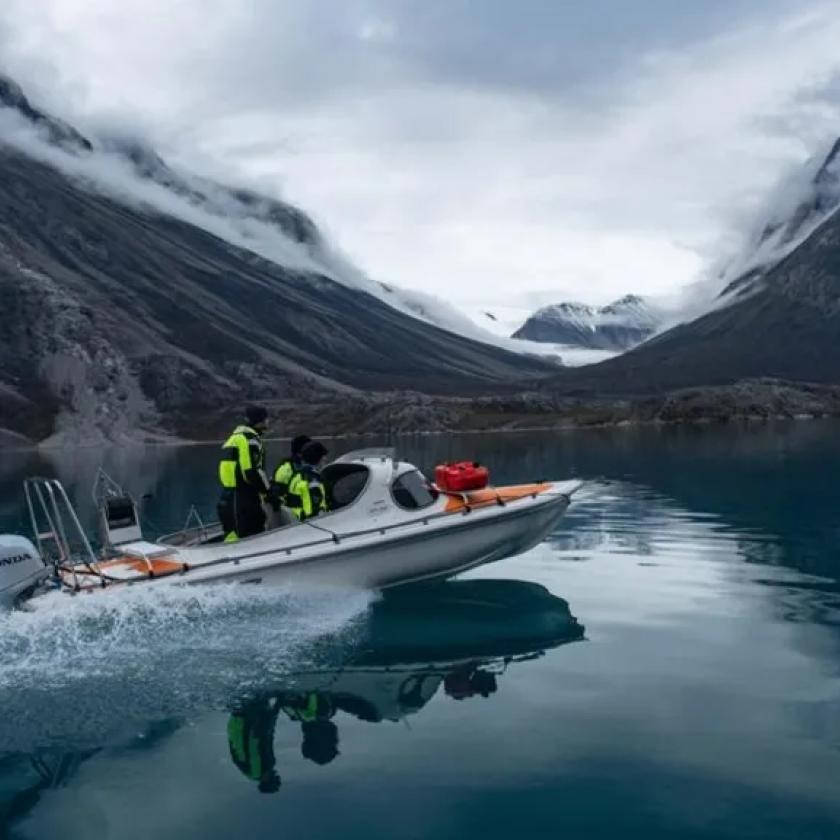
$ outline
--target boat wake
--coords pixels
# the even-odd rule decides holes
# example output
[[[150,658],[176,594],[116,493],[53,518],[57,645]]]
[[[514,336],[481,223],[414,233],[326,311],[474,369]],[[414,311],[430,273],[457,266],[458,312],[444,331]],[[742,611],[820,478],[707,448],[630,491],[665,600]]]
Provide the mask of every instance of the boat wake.
[[[36,612],[17,611],[0,616],[0,700],[13,742],[6,749],[27,751],[49,745],[80,746],[138,733],[147,723],[170,717],[185,718],[197,711],[224,707],[273,679],[298,670],[333,665],[349,649],[374,596],[367,591],[331,589],[305,592],[229,584],[204,587],[162,586],[71,598],[57,592]]]

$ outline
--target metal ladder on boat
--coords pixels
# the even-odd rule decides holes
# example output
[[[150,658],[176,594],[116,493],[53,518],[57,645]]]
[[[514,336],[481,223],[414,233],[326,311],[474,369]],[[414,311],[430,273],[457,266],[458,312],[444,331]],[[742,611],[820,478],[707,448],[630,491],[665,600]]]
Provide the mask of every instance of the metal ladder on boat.
[[[75,568],[82,564],[90,573],[98,575],[97,558],[63,486],[59,480],[42,477],[32,477],[24,480],[24,490],[32,528],[39,552],[44,562],[53,566],[57,574],[62,571],[72,573],[75,588],[79,588]]]

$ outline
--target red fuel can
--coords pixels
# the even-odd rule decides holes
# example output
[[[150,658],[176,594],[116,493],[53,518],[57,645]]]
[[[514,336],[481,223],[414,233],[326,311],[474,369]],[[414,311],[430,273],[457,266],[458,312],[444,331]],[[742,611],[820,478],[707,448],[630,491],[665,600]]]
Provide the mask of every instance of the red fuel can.
[[[481,489],[487,486],[489,482],[489,472],[487,468],[471,461],[463,461],[454,463],[447,463],[439,465],[435,468],[435,483],[441,490],[455,492],[463,492],[471,490]]]

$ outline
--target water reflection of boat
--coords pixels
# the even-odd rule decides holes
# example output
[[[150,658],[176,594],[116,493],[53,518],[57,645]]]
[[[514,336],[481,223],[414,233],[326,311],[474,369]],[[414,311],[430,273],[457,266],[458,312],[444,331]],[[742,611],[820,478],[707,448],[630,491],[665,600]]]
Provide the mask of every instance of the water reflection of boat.
[[[66,788],[82,766],[101,752],[100,746],[86,750],[72,751],[56,750],[38,750],[30,754],[14,753],[0,756],[0,839],[12,836],[9,829],[32,812],[46,794]],[[174,721],[165,720],[151,724],[136,741],[142,749],[149,749],[178,729]]]
[[[393,593],[373,606],[359,641],[342,668],[291,674],[283,683],[242,699],[231,712],[227,732],[231,758],[236,767],[264,793],[279,790],[280,781],[274,749],[275,730],[279,719],[300,726],[302,756],[318,764],[328,764],[340,754],[339,722],[342,716],[371,723],[397,722],[421,711],[438,693],[455,701],[492,696],[511,665],[541,656],[546,650],[584,638],[584,628],[571,613],[567,602],[537,584],[507,580],[452,581],[414,587]]]
[[[76,772],[85,759],[92,755],[94,751],[88,753],[65,753],[55,756],[43,755],[11,755],[0,758],[0,837],[7,838],[9,827],[27,815],[39,802],[45,792],[63,787],[68,779]]]
[[[355,722],[382,723],[402,721],[422,711],[434,699],[461,703],[494,697],[501,680],[515,680],[518,666],[552,649],[583,638],[584,628],[571,613],[567,602],[539,585],[515,580],[457,580],[395,589],[369,607],[363,617],[325,637],[316,637],[306,657],[330,663],[307,671],[301,669],[249,693],[233,704],[227,723],[227,749],[235,766],[259,788],[268,791],[278,789],[280,769],[274,755],[274,737],[277,726],[293,727],[305,760],[327,765],[341,754],[340,728]],[[184,715],[194,716],[205,708],[182,707],[178,717],[166,715],[171,703],[154,704],[154,691],[138,703],[134,692],[122,694],[123,679],[109,689],[109,706],[96,703],[94,715],[83,705],[72,705],[72,695],[48,694],[53,707],[68,708],[67,716],[54,716],[50,728],[35,731],[27,746],[0,756],[0,835],[37,808],[47,793],[71,784],[80,766],[94,764],[117,751],[146,751],[161,744],[183,725]],[[233,697],[225,682],[202,697],[207,709],[215,707]],[[134,709],[147,709],[148,715],[115,728],[114,720],[124,720],[130,698],[135,697]],[[89,718],[92,722],[75,748],[62,736]],[[258,663],[242,672],[247,682],[263,668]],[[169,681],[160,674],[162,691]],[[197,683],[192,694],[201,694]]]

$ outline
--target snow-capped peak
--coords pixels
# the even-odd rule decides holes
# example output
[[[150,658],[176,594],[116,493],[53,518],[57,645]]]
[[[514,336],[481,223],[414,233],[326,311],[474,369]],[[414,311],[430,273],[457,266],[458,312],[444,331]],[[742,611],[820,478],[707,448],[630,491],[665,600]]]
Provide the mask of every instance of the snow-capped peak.
[[[535,313],[513,334],[513,338],[616,351],[625,350],[649,337],[658,329],[662,322],[662,313],[639,295],[628,295],[603,307],[598,307],[576,302],[564,302],[543,307]]]

